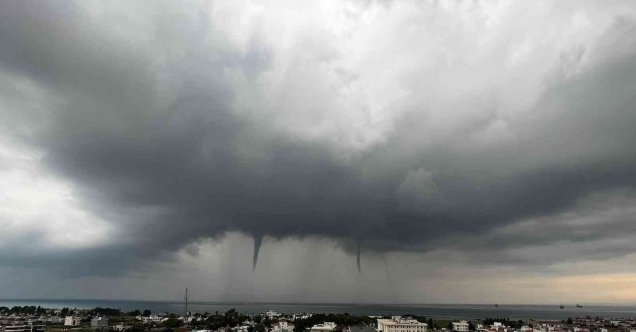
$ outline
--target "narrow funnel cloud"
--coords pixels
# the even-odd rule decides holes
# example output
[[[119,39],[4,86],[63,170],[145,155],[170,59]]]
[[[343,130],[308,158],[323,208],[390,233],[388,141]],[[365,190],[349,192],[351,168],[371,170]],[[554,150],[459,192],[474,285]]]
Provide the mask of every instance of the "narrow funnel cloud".
[[[390,284],[392,285],[391,279],[390,277],[388,265],[386,259],[384,255],[382,255],[382,258],[384,262],[386,270],[386,272],[389,283]]]
[[[359,274],[361,274],[360,256],[361,254],[361,244],[359,240],[357,243],[357,266]]]
[[[261,235],[255,235],[254,238],[254,244],[253,263],[253,272],[254,272],[256,267],[259,253],[262,244],[263,236]]]

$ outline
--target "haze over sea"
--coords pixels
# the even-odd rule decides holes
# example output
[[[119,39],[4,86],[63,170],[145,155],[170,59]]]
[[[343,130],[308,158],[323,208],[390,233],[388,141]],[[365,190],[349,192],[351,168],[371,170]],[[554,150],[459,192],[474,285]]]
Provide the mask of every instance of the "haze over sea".
[[[233,308],[242,313],[249,314],[256,314],[271,310],[281,313],[298,313],[303,312],[326,313],[346,313],[358,315],[395,315],[412,314],[441,319],[482,319],[488,317],[505,317],[515,319],[534,318],[532,319],[561,320],[570,317],[597,316],[612,318],[636,318],[636,306],[596,305],[585,305],[581,308],[576,308],[574,304],[565,304],[565,309],[560,309],[558,305],[510,305],[500,304],[498,308],[491,304],[347,304],[325,303],[317,304],[295,303],[261,303],[239,302],[195,302],[188,303],[188,310],[195,312],[224,312]],[[81,309],[99,307],[119,308],[123,311],[142,310],[148,309],[154,312],[172,312],[179,313],[184,310],[184,302],[160,301],[101,300],[27,299],[0,299],[0,306],[40,306],[50,308],[60,308],[65,307]]]

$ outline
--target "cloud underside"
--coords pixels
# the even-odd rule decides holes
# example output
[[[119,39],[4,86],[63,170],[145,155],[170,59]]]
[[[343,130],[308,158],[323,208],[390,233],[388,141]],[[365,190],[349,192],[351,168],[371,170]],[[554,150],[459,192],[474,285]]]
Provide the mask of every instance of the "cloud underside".
[[[182,248],[196,257],[196,244],[234,231],[254,237],[253,267],[264,237],[274,239],[315,237],[333,240],[352,255],[368,252],[425,252],[450,247],[477,263],[542,264],[581,259],[600,259],[633,253],[636,171],[636,30],[633,4],[615,3],[589,8],[566,2],[526,8],[527,4],[488,7],[476,4],[376,3],[311,4],[322,8],[306,11],[289,4],[289,10],[250,3],[227,4],[115,3],[5,2],[0,5],[0,85],[3,144],[37,151],[31,163],[40,171],[68,184],[79,209],[103,223],[109,239],[80,248],[53,246],[46,255],[14,248],[1,254],[3,265],[40,265],[45,261],[64,268],[102,256],[122,271],[139,268],[139,259],[167,259]],[[23,168],[9,157],[0,160],[0,173]],[[0,222],[16,223],[18,216],[0,213]],[[23,222],[46,223],[46,213]],[[84,273],[109,273],[96,267]],[[523,11],[529,18],[516,19]]]

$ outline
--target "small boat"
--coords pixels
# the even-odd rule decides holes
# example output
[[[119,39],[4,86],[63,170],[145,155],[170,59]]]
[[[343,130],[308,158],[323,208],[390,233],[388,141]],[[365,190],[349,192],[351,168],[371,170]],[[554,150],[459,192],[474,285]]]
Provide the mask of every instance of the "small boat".
[[[582,308],[583,306],[579,304],[577,304],[576,307],[578,308]]]
[[[560,309],[564,309],[564,306],[562,305],[560,305]]]
[[[493,305],[496,307],[499,307],[499,305],[497,304]]]

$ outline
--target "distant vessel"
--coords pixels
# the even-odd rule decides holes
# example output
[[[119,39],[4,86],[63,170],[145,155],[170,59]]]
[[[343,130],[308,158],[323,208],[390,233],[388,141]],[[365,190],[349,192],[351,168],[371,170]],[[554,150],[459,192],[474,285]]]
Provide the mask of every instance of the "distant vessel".
[[[582,308],[583,306],[579,304],[577,304],[576,307],[578,308]]]
[[[497,304],[495,304],[495,307],[499,307],[499,305]]]
[[[560,309],[564,309],[564,306],[562,305],[560,305]]]

